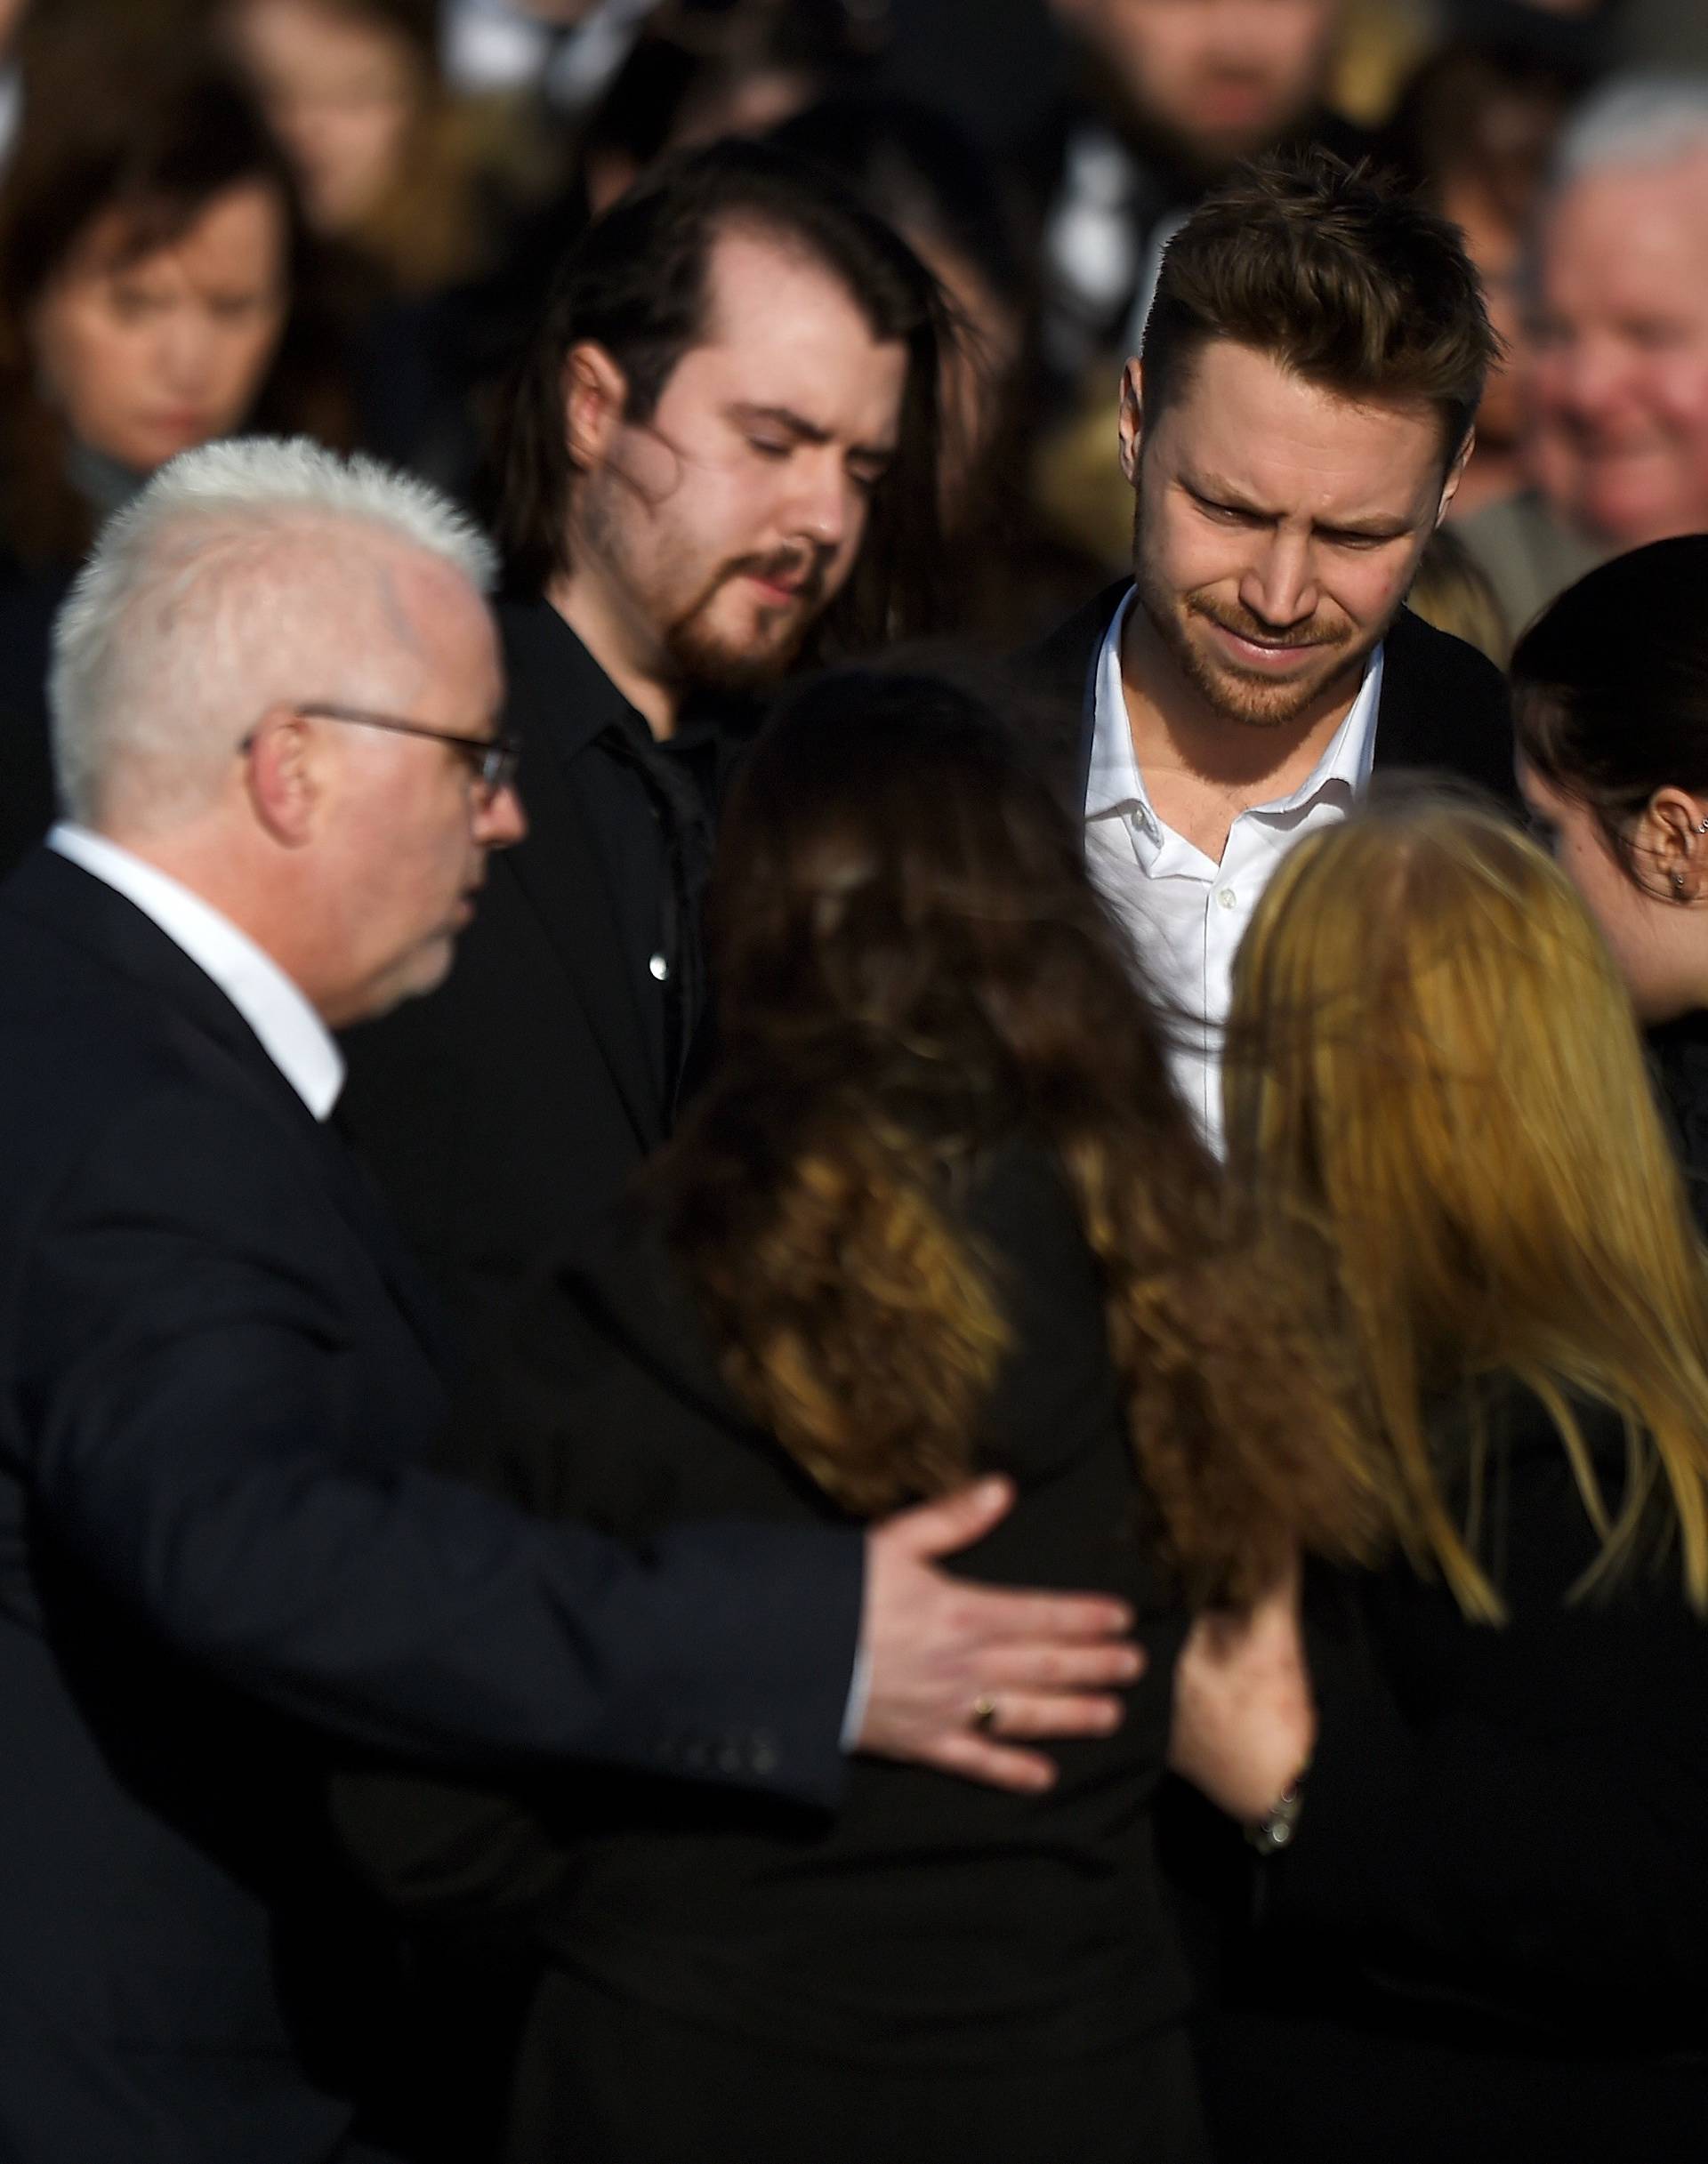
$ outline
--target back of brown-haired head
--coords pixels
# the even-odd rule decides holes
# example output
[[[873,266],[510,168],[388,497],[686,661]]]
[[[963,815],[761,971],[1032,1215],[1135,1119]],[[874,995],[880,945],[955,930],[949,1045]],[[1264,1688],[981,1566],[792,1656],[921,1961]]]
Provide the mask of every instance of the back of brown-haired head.
[[[1140,352],[1147,408],[1152,422],[1170,398],[1180,396],[1204,347],[1224,339],[1266,354],[1307,382],[1353,399],[1432,403],[1443,419],[1445,463],[1451,463],[1465,442],[1497,347],[1477,275],[1457,229],[1412,193],[1325,151],[1316,150],[1246,164],[1206,198],[1167,245]]]

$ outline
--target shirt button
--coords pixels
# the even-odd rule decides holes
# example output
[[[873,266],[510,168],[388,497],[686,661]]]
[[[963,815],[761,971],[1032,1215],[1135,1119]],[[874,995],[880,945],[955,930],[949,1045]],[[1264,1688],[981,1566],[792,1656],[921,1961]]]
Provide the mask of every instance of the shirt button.
[[[1230,886],[1224,886],[1217,890],[1216,898],[1219,905],[1225,910],[1231,910],[1237,905],[1237,893]]]
[[[665,955],[661,953],[655,953],[650,958],[648,965],[650,975],[655,980],[663,983],[669,976],[669,964]]]

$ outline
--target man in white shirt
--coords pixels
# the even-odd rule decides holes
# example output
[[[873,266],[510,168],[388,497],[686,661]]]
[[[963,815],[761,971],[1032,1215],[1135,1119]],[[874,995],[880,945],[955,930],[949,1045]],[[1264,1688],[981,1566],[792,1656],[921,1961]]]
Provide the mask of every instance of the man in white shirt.
[[[422,1468],[450,1380],[432,1303],[386,1213],[327,1122],[343,1078],[331,1029],[438,984],[477,899],[488,853],[520,837],[512,744],[495,733],[504,692],[483,540],[427,489],[309,446],[232,441],[173,461],[105,531],[55,630],[55,756],[68,820],[0,889],[0,2153],[44,2164],[149,2164],[167,2157],[324,2164],[345,2133],[359,2029],[390,1996],[362,1958],[361,1911],[326,1854],[318,1779],[340,1750],[488,1766],[594,1759],[828,1802],[845,1748],[876,1750],[1015,1788],[1045,1785],[1051,1769],[1018,1739],[1107,1731],[1120,1708],[1101,1691],[1138,1673],[1120,1603],[988,1591],[941,1577],[931,1560],[994,1524],[1005,1499],[977,1490],[858,1532],[690,1527],[641,1558],[576,1527],[540,1524]]]
[[[1494,346],[1474,273],[1454,228],[1318,153],[1256,166],[1209,197],[1169,246],[1140,356],[1127,362],[1120,391],[1119,456],[1136,498],[1133,580],[1106,592],[1048,641],[1033,660],[1062,703],[1050,720],[1048,749],[1086,823],[1088,857],[1100,886],[1132,935],[1146,978],[1175,1015],[1175,1074],[1207,1138],[1220,1144],[1221,1039],[1234,951],[1273,867],[1301,834],[1346,815],[1379,765],[1434,768],[1511,792],[1511,732],[1499,672],[1466,646],[1431,631],[1401,607],[1429,536],[1446,511],[1470,448],[1470,424]]]

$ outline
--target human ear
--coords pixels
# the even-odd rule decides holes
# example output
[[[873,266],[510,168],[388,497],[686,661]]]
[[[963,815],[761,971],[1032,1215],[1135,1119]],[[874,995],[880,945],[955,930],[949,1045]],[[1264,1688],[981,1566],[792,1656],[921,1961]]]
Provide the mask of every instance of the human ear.
[[[624,413],[628,392],[627,377],[607,350],[595,342],[584,341],[572,347],[565,359],[562,374],[567,444],[571,464],[583,471],[596,469],[603,461]]]
[[[1671,898],[1682,902],[1694,902],[1708,893],[1708,803],[1683,790],[1670,785],[1656,792],[1639,819],[1635,839],[1638,850],[1658,869],[1661,884]]]
[[[311,840],[322,794],[321,778],[313,755],[311,733],[305,719],[288,707],[270,708],[245,742],[246,781],[249,800],[258,823],[282,848],[302,848]]]
[[[1445,519],[1459,487],[1477,442],[1473,426],[1467,433],[1464,441],[1447,471],[1433,525],[1438,527]]]
[[[1129,484],[1137,487],[1143,429],[1141,362],[1135,357],[1128,360],[1123,371],[1119,397],[1118,430],[1120,463]]]

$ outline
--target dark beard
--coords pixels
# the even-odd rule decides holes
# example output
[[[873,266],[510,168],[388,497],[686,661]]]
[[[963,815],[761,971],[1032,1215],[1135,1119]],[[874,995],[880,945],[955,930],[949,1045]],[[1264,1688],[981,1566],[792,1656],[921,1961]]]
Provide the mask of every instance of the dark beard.
[[[1137,596],[1164,651],[1205,707],[1218,718],[1247,728],[1278,730],[1290,727],[1349,676],[1360,672],[1376,640],[1355,648],[1341,648],[1339,663],[1325,676],[1308,675],[1295,683],[1277,683],[1267,678],[1213,669],[1189,637],[1185,616],[1194,607],[1189,596],[1183,605],[1172,592],[1158,585],[1141,553],[1134,568]],[[1263,627],[1249,623],[1230,622],[1220,614],[1211,619],[1235,632],[1261,635]],[[1247,685],[1254,696],[1244,700],[1229,698],[1230,683]],[[1318,640],[1309,643],[1327,648],[1333,641]]]
[[[743,557],[723,566],[689,608],[665,629],[662,644],[681,681],[724,693],[752,696],[773,688],[789,672],[813,628],[824,606],[822,565],[812,564],[791,611],[794,621],[780,640],[745,651],[736,651],[706,634],[711,606],[721,588],[735,578],[750,574],[764,576],[792,573],[800,567],[798,555]]]

